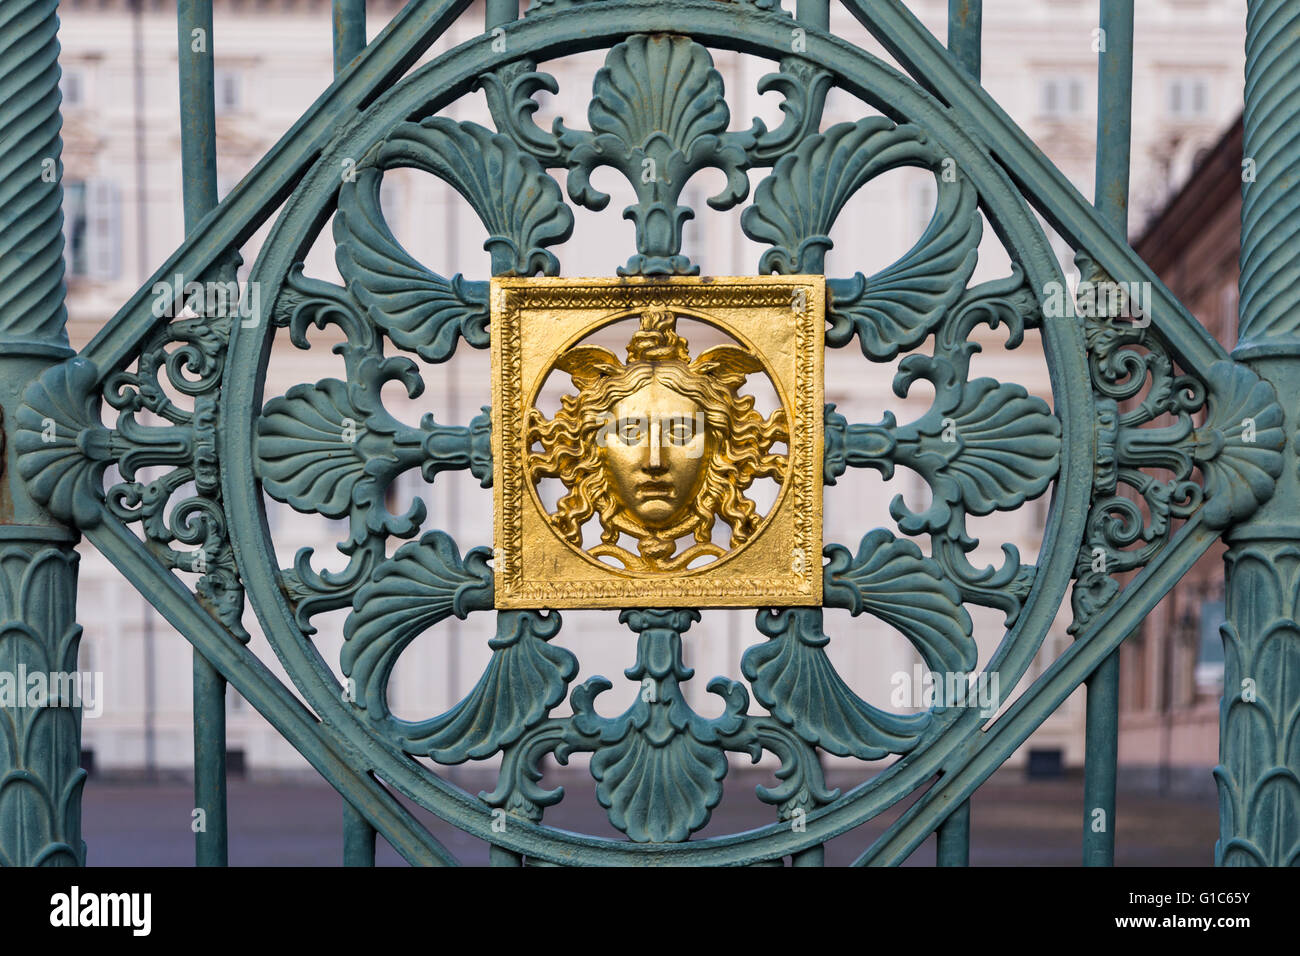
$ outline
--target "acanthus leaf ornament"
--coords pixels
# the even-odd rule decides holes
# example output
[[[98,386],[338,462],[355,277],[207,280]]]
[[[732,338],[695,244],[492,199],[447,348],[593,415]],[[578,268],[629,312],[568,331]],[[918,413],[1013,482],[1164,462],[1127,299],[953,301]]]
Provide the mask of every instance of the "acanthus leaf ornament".
[[[533,611],[506,611],[497,616],[497,636],[488,642],[493,654],[484,673],[468,695],[446,713],[427,720],[412,722],[389,717],[386,721],[398,744],[409,753],[426,755],[442,764],[456,764],[466,760],[486,758],[515,742],[531,728],[537,725],[563,699],[567,686],[578,672],[578,660],[571,652],[548,642],[559,633],[561,622],[558,612],[544,617]]]
[[[48,372],[42,381],[30,387],[15,418],[17,433],[14,440],[20,472],[34,497],[56,515],[81,527],[91,527],[101,519],[100,504],[103,500],[102,477],[113,457],[109,449],[109,431],[100,424],[98,395],[93,390],[99,373],[86,359],[74,358]]]
[[[474,610],[492,608],[493,576],[487,561],[491,553],[485,548],[471,549],[462,560],[454,541],[443,532],[433,531],[399,548],[393,557],[378,565],[355,596],[355,608],[345,623],[341,661],[344,675],[354,682],[356,704],[368,711],[373,721],[389,719],[386,691],[393,666],[407,645],[434,624],[453,615],[462,619]]]
[[[1113,315],[1108,296],[1102,308],[1086,308],[1079,320],[1085,329],[1094,391],[1098,392],[1098,450],[1094,470],[1094,490],[1085,539],[1077,557],[1071,633],[1081,632],[1120,593],[1118,575],[1140,569],[1167,547],[1176,532],[1175,523],[1200,511],[1209,528],[1220,529],[1245,518],[1271,496],[1283,466],[1283,414],[1272,387],[1247,366],[1225,361],[1214,363],[1203,375],[1179,374],[1159,329],[1126,315]],[[1114,284],[1089,256],[1081,252],[1076,258],[1083,278],[1091,283]],[[1149,474],[1151,468],[1171,472],[1170,479]],[[1194,469],[1200,469],[1204,484],[1195,481]],[[1166,417],[1169,424],[1151,424]]]
[[[441,471],[467,467],[487,486],[491,479],[487,412],[467,427],[439,425],[426,413],[417,429],[400,422],[384,409],[378,395],[384,382],[393,378],[405,383],[412,398],[424,390],[413,365],[403,358],[380,359],[371,356],[357,363],[357,381],[351,384],[335,379],[293,386],[284,396],[269,401],[260,420],[255,469],[269,495],[298,509],[340,519],[355,511],[364,515],[366,530],[408,537],[416,532],[426,513],[423,501],[415,500],[404,515],[390,515],[385,506],[385,493],[401,473],[418,467],[429,482]]]
[[[47,543],[9,540],[0,543],[0,668],[5,684],[3,717],[0,726],[0,757],[6,761],[6,771],[0,775],[0,819],[5,839],[0,849],[0,866],[85,866],[86,846],[81,837],[81,801],[87,770],[64,762],[68,746],[74,759],[81,739],[80,683],[71,691],[55,680],[56,675],[76,675],[82,628],[75,620],[73,604],[52,598],[76,582],[79,554]],[[35,675],[49,675],[48,693],[35,695],[29,682]]]
[[[876,529],[862,538],[856,557],[841,545],[826,546],[825,606],[847,608],[855,615],[867,611],[898,629],[913,645],[931,669],[937,672],[972,671],[977,657],[970,615],[961,605],[961,594],[936,562],[923,556],[919,548],[909,540],[897,539],[885,529]]]
[[[687,37],[667,35],[636,35],[613,47],[595,80],[588,115],[591,131],[571,130],[557,120],[555,132],[567,156],[569,196],[576,202],[598,212],[606,206],[610,197],[591,186],[590,175],[599,166],[612,166],[624,175],[637,194],[637,203],[624,209],[624,217],[635,222],[637,253],[619,271],[619,275],[695,275],[700,269],[681,254],[683,226],[695,213],[677,202],[688,180],[704,168],[718,168],[726,177],[726,188],[706,201],[713,209],[726,210],[747,198],[749,154],[763,129],[759,123],[746,133],[727,132],[730,114],[723,96],[723,83],[707,50]]]
[[[910,512],[898,497],[891,504],[891,513],[905,533],[936,532],[952,527],[962,514],[987,515],[996,510],[1011,511],[1045,491],[1058,470],[1061,426],[1042,399],[1028,395],[1023,386],[984,378],[964,382],[946,359],[909,356],[902,361],[894,390],[903,394],[917,378],[926,378],[935,385],[936,400],[921,420],[897,430],[895,460],[923,476],[933,491],[933,504],[923,515]]]
[[[1283,469],[1282,449],[1286,442],[1283,413],[1272,386],[1248,368],[1231,362],[1221,362],[1211,367],[1209,376],[1214,386],[1208,397],[1208,421],[1198,432],[1194,456],[1205,477],[1206,492],[1205,519],[1211,528],[1221,530],[1249,515],[1272,496]]]
[[[415,351],[428,361],[439,362],[450,358],[459,335],[476,348],[488,345],[482,283],[466,283],[459,275],[448,280],[422,266],[400,246],[383,218],[379,197],[383,169],[409,166],[438,176],[458,191],[473,207],[489,234],[483,246],[490,252],[493,275],[556,274],[559,262],[544,247],[565,241],[572,232],[573,214],[563,202],[558,186],[535,160],[508,137],[474,124],[433,117],[422,122],[401,124],[367,157],[338,193],[339,209],[335,224],[336,262],[349,288],[370,319],[400,347]]]
[[[912,249],[898,261],[868,278],[859,272],[849,279],[828,281],[828,345],[846,346],[856,334],[863,354],[875,361],[886,361],[919,344],[945,320],[974,271],[982,229],[977,209],[977,192],[963,179],[951,185],[940,180],[944,187],[938,191],[938,204],[928,227]]]
[[[217,433],[220,426],[220,379],[225,366],[225,347],[233,324],[244,308],[241,297],[247,293],[235,279],[239,256],[233,253],[220,256],[199,287],[207,294],[171,299],[157,316],[168,319],[149,332],[134,368],[102,373],[93,363],[78,357],[53,367],[28,388],[18,415],[19,470],[37,498],[59,516],[87,529],[100,525],[107,514],[125,523],[137,522],[157,559],[167,568],[200,575],[193,589],[199,603],[239,641],[250,640],[242,624],[244,597],[219,480]],[[105,427],[101,421],[101,398],[119,412],[115,429]],[[113,463],[123,479],[105,492],[102,478]],[[138,472],[160,466],[165,472],[145,481]],[[186,409],[170,396],[178,392],[193,404]]]
[[[851,756],[864,760],[877,760],[891,753],[900,754],[913,750],[932,721],[931,712],[905,716],[888,712],[863,701],[844,684],[823,649],[830,639],[822,632],[821,609],[787,609],[774,614],[760,610],[757,620],[757,629],[771,640],[747,650],[742,660],[742,672],[750,682],[756,698],[777,718],[810,744],[838,756]]]
[[[367,317],[399,347],[412,350],[428,361],[437,362],[450,358],[461,336],[469,345],[482,348],[488,345],[486,285],[467,281],[457,275],[448,280],[426,269],[402,249],[381,219],[378,190],[381,174],[372,168],[357,172],[356,188],[341,190],[335,228],[336,256],[339,270]]]
[[[619,619],[638,633],[637,663],[624,674],[645,688],[630,708],[617,718],[602,718],[593,707],[596,695],[613,685],[601,678],[592,679],[573,692],[574,727],[586,737],[598,739],[602,745],[593,755],[591,766],[598,801],[609,811],[610,822],[636,842],[679,842],[704,825],[723,795],[721,782],[728,768],[725,754],[717,737],[740,728],[749,698],[742,685],[727,682],[712,682],[709,689],[724,698],[724,714],[711,720],[699,716],[687,704],[678,685],[694,675],[682,662],[681,635],[699,616],[698,612],[640,610],[623,612]]]
[[[781,64],[776,88],[790,107],[780,128],[731,132],[703,45],[673,34],[662,5],[636,8],[657,30],[631,39],[619,3],[585,5],[580,28],[564,6],[505,25],[510,52],[489,58],[484,36],[365,100],[340,136],[321,142],[254,272],[278,295],[273,323],[302,345],[309,324],[338,323],[347,375],[264,397],[266,358],[275,329],[235,334],[228,379],[235,407],[215,436],[231,462],[258,450],[269,486],[312,513],[334,512],[350,522],[346,569],[317,572],[307,552],[280,569],[257,502],[229,501],[258,613],[274,646],[341,754],[365,753],[369,772],[503,852],[550,861],[635,859],[754,862],[809,850],[924,787],[942,760],[975,742],[956,733],[946,705],[908,717],[876,710],[838,681],[828,663],[818,603],[875,615],[902,631],[934,669],[973,667],[977,659],[965,602],[989,604],[1020,615],[994,660],[1018,681],[1068,583],[1081,484],[1067,452],[1090,446],[1077,421],[1090,396],[1075,407],[1056,394],[1061,429],[1011,383],[967,379],[973,325],[1008,325],[1012,347],[1033,323],[1024,300],[1055,274],[1055,261],[1012,181],[944,105],[895,71],[866,60],[846,71],[850,47],[809,32],[817,53],[792,58],[782,44],[737,42]],[[753,693],[773,714],[750,715],[745,685],[717,678],[723,713],[710,722],[685,706],[681,609],[667,606],[624,616],[638,633],[638,662],[630,676],[661,685],[623,717],[603,718],[591,703],[601,684],[596,678],[571,691],[574,716],[549,716],[573,676],[572,657],[551,642],[560,618],[535,610],[553,602],[529,592],[511,609],[502,600],[520,553],[461,552],[433,532],[387,556],[392,537],[423,533],[423,514],[381,517],[378,498],[398,467],[436,483],[448,468],[466,468],[547,516],[554,499],[535,505],[525,476],[509,471],[527,456],[484,452],[486,429],[526,426],[536,380],[564,352],[581,376],[582,323],[554,332],[545,355],[492,364],[529,385],[470,422],[406,424],[384,411],[377,392],[388,377],[417,390],[418,372],[384,355],[384,339],[428,362],[446,361],[462,338],[476,348],[499,343],[484,321],[497,302],[487,283],[440,278],[401,250],[378,209],[379,179],[390,166],[415,165],[465,184],[489,234],[491,264],[507,300],[532,294],[511,283],[559,268],[550,257],[563,205],[541,170],[597,166],[587,147],[601,137],[644,187],[635,207],[648,224],[625,271],[658,271],[653,303],[613,303],[607,288],[580,301],[590,323],[641,317],[657,305],[708,325],[728,280],[702,280],[686,302],[672,302],[674,274],[695,264],[680,261],[681,179],[640,182],[642,173],[721,167],[729,183],[719,203],[739,202],[739,174],[787,160],[817,136],[826,89],[833,83],[887,110],[873,168],[860,177],[854,150],[842,149],[809,176],[804,202],[840,204],[840,187],[902,164],[930,171],[938,183],[935,218],[917,249],[876,277],[830,281],[829,340],[840,346],[858,337],[867,358],[898,355],[934,337],[934,354],[907,367],[938,385],[935,408],[913,424],[853,425],[772,375],[787,416],[787,467],[813,479],[789,490],[796,548],[783,547],[780,568],[802,568],[800,609],[767,621],[776,632],[751,652]],[[408,642],[451,616],[496,606],[499,624],[487,673],[458,705],[426,720],[398,721],[386,710],[387,674]],[[929,554],[883,530],[866,537],[857,557],[833,547],[823,576],[820,529],[809,525],[826,481],[851,465],[890,472],[897,464],[924,466],[946,512],[897,517],[930,538]],[[1049,524],[1070,547],[1026,568],[1013,553],[997,572],[968,567],[967,503],[1011,511],[1055,481],[1064,489]],[[560,794],[540,786],[542,757],[592,753],[603,803],[632,842],[574,836],[544,825],[488,829],[489,807],[535,821]],[[589,133],[532,126],[536,92],[554,88],[532,58],[615,45]],[[684,845],[716,804],[730,753],[781,758],[776,785],[758,790],[782,822],[757,832]],[[314,614],[348,608],[348,674],[364,688],[357,701],[345,701],[307,639]],[[817,762],[821,750],[863,758],[907,753],[874,783],[842,795],[826,787]],[[304,488],[328,449],[289,418],[308,411],[326,432],[354,419],[365,451],[347,450],[339,474]],[[427,764],[480,758],[502,752],[500,784],[477,805]],[[1012,277],[967,290],[982,210],[1012,256]],[[302,277],[300,254],[335,211],[344,287]],[[499,132],[429,118],[477,79],[487,93]],[[1053,383],[1077,380],[1082,360],[1070,323],[1040,324]],[[779,245],[816,272],[832,225],[817,209],[815,228]],[[672,74],[687,94],[662,111],[635,92],[639,55],[653,84]],[[714,38],[737,24],[736,5],[687,3],[670,11],[708,24]],[[797,341],[790,380],[819,377],[824,319],[819,312],[809,348]],[[656,597],[674,604],[712,604],[718,596],[682,577]],[[529,156],[535,164],[503,159],[498,180],[456,153],[459,136],[485,157]],[[649,567],[631,588],[599,596],[607,608],[635,604],[659,570]],[[772,523],[715,560],[727,562],[779,537]],[[769,306],[796,313],[790,291],[816,277],[786,276]],[[997,415],[999,399],[1023,414],[1028,436]],[[533,49],[521,41],[544,26],[566,36]],[[339,158],[358,157],[356,182],[338,183]],[[809,455],[801,431],[827,434],[826,453]],[[803,709],[786,699],[820,690],[835,698]],[[993,454],[1003,438],[1016,452],[1005,470]],[[945,417],[971,440],[945,443]],[[804,837],[790,824],[803,814],[819,832]],[[740,347],[767,358],[752,335],[741,334]],[[615,544],[638,559],[640,535]],[[693,366],[706,347],[686,332]],[[753,582],[730,573],[732,592]],[[954,158],[954,179],[942,178],[946,158]],[[783,23],[746,5],[748,17]],[[790,604],[787,593],[761,603]]]

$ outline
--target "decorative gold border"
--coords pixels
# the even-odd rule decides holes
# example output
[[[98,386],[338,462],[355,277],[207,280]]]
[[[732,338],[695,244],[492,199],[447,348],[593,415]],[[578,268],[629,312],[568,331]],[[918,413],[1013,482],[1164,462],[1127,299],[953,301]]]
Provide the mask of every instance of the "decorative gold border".
[[[495,579],[497,608],[594,608],[699,606],[742,607],[821,604],[824,309],[824,277],[803,276],[627,278],[622,279],[496,278],[491,283]],[[529,496],[523,467],[524,403],[532,388],[524,382],[525,324],[572,311],[606,314],[651,306],[672,307],[704,313],[721,328],[754,342],[753,332],[717,313],[743,310],[768,342],[755,341],[793,403],[788,486],[777,500],[760,533],[735,554],[701,568],[655,577],[625,575],[612,568],[606,573],[574,551],[552,531],[546,517]],[[551,565],[546,574],[525,575],[524,543],[535,526],[545,528],[556,548],[529,559]],[[782,537],[789,542],[790,561],[779,571],[771,550]],[[785,345],[784,363],[763,345]],[[799,314],[792,307],[801,289],[805,307]]]

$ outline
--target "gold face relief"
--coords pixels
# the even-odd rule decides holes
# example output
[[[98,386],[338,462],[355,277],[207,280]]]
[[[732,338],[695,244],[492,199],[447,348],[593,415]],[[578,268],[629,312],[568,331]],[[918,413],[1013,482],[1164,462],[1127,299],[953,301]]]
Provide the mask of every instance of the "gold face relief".
[[[705,454],[711,454],[717,441],[709,441],[702,423],[705,407],[653,377],[650,382],[619,402],[610,411],[609,433],[597,444],[602,470],[617,509],[641,530],[653,535],[676,525],[689,510],[706,468]]]
[[[498,607],[759,606],[770,604],[820,604],[823,297],[821,276],[742,279],[595,280],[493,279],[492,314],[496,528],[496,602]],[[558,393],[558,409],[543,411],[543,393]],[[697,351],[687,337],[706,340]],[[625,359],[605,345],[619,343]]]

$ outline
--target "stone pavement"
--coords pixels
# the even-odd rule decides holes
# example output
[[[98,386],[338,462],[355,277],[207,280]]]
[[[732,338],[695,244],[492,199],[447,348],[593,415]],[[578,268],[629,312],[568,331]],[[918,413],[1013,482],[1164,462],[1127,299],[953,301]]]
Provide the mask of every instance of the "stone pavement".
[[[1002,771],[974,796],[972,815],[971,865],[1078,865],[1081,850],[1081,780],[1026,781],[1020,772]],[[230,860],[233,865],[333,866],[341,861],[341,806],[339,797],[325,784],[306,780],[276,782],[232,779],[230,786]],[[188,782],[176,780],[152,784],[90,779],[84,793],[84,831],[90,865],[193,865],[192,793]],[[1160,797],[1152,793],[1121,791],[1118,802],[1117,865],[1192,866],[1211,865],[1217,830],[1217,811],[1213,799]],[[752,785],[773,782],[769,774],[734,772],[728,778],[727,794],[703,834],[734,832],[768,823],[773,810],[753,798]],[[547,821],[559,827],[616,836],[596,802],[590,776],[575,774],[555,779],[566,784],[566,799],[547,812]],[[854,860],[897,815],[896,810],[829,843],[827,864],[842,865]],[[486,864],[486,845],[415,809],[439,840],[465,864]],[[460,770],[456,782],[474,794],[491,785],[491,778]],[[908,865],[934,865],[933,837],[913,854]],[[400,865],[403,861],[380,839],[377,861],[382,865]],[[828,782],[841,788],[860,781],[831,774]]]

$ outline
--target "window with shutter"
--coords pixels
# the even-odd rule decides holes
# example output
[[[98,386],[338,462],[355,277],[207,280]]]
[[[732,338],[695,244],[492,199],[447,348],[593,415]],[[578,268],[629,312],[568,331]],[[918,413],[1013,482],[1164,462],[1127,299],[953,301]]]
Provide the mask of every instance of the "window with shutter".
[[[86,272],[86,184],[79,180],[65,180],[63,185],[64,191],[63,213],[64,254],[66,272],[69,277],[85,276]]]
[[[91,279],[110,280],[120,277],[121,268],[120,194],[116,184],[108,180],[92,180],[87,183],[85,192],[86,256],[85,274]]]

